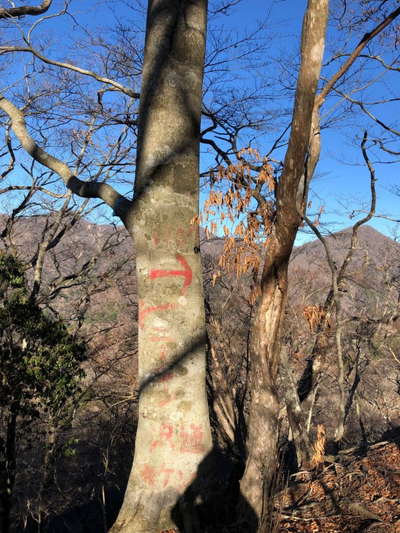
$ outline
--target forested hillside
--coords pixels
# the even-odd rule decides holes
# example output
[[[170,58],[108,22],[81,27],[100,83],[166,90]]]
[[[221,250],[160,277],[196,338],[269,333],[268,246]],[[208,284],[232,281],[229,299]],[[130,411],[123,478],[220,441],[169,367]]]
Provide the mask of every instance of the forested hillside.
[[[82,393],[73,416],[58,427],[50,464],[46,462],[44,453],[49,421],[43,416],[29,430],[21,427],[18,441],[14,516],[19,525],[15,531],[32,531],[42,476],[46,475],[48,484],[40,504],[50,531],[103,531],[106,523],[111,523],[120,503],[129,470],[128,456],[132,457],[131,439],[136,427],[137,399],[137,297],[134,273],[127,267],[133,264],[127,253],[125,230],[119,227],[99,226],[81,219],[74,225],[74,232],[67,232],[46,263],[43,276],[49,291],[57,279],[59,289],[51,299],[51,310],[65,318],[72,329],[76,328],[77,315],[81,312],[80,337],[87,343],[88,351],[83,367]],[[370,491],[380,495],[379,471],[396,472],[397,447],[374,446],[379,441],[400,442],[399,395],[400,366],[396,358],[399,336],[397,279],[400,244],[367,226],[360,231],[356,250],[342,290],[345,310],[346,388],[348,407],[343,444],[344,453],[331,450],[336,421],[334,406],[338,401],[333,324],[325,331],[324,364],[317,392],[311,401],[305,402],[313,439],[317,438],[317,426],[325,429],[325,465],[331,465],[326,474],[318,469],[315,474],[330,486],[333,471],[343,480],[343,491],[336,496],[346,515],[353,515],[347,508],[355,484],[345,476],[359,467],[359,454],[372,454],[370,465],[369,486],[360,501],[387,524],[394,523],[399,495],[395,486],[386,486],[385,505],[369,504]],[[208,330],[211,342],[209,356],[209,398],[215,436],[222,450],[221,477],[238,477],[243,459],[244,429],[241,412],[247,410],[248,339],[252,308],[249,297],[253,280],[247,275],[225,274],[214,283],[213,277],[223,250],[223,239],[201,234]],[[317,240],[294,249],[290,266],[290,288],[283,337],[290,354],[289,371],[298,387],[306,370],[318,333],[304,310],[324,303],[331,281],[323,247]],[[283,524],[278,531],[308,531],[309,483],[318,483],[312,478],[286,477],[294,474],[295,454],[289,440],[288,420],[283,403],[280,417],[281,478],[276,488],[274,522]],[[35,253],[45,222],[45,217],[21,217],[15,226],[14,243],[18,256],[27,261]],[[327,518],[320,523],[321,530],[355,531],[368,517],[353,516],[346,529],[339,515],[330,508],[329,494],[320,488],[312,508]],[[351,231],[344,231],[328,237],[338,263],[349,246]],[[279,387],[284,398],[286,377],[282,374]],[[66,281],[62,284],[57,264],[64,264],[62,274]],[[225,517],[227,532],[237,530]],[[98,250],[110,249],[95,261]],[[306,517],[300,528],[299,515]],[[87,299],[82,310],[82,293]],[[101,277],[102,289],[97,289]],[[79,494],[80,506],[75,504]]]

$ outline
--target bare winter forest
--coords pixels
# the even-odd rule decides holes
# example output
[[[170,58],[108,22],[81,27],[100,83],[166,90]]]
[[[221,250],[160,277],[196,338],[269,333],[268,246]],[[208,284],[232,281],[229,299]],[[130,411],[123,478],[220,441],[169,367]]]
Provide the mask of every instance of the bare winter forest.
[[[0,533],[189,533],[400,532],[400,256],[398,198],[399,138],[399,0],[86,0],[4,1],[0,1],[0,414]]]

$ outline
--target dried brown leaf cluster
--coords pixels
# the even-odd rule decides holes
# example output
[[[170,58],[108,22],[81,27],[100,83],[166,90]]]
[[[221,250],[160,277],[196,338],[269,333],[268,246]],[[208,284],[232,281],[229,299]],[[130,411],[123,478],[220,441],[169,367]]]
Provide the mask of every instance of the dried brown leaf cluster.
[[[211,189],[201,217],[197,217],[191,222],[205,225],[208,238],[221,228],[225,238],[225,245],[219,263],[221,270],[214,273],[213,278],[213,284],[220,276],[222,270],[235,273],[237,277],[250,272],[256,280],[261,265],[260,258],[260,245],[266,245],[272,226],[274,211],[274,203],[265,199],[265,192],[270,193],[274,190],[276,185],[272,167],[266,158],[262,158],[256,149],[246,148],[237,153],[237,162],[218,169],[211,177]],[[257,296],[257,290],[253,290],[250,296],[254,301]]]
[[[314,445],[313,444],[314,453],[310,464],[312,468],[316,468],[324,462],[325,451],[326,441],[326,433],[324,425],[318,423],[317,428],[317,436]]]
[[[330,318],[323,306],[319,305],[311,305],[309,306],[305,306],[303,310],[303,314],[308,324],[310,331],[314,332],[321,328],[325,326],[330,327]]]

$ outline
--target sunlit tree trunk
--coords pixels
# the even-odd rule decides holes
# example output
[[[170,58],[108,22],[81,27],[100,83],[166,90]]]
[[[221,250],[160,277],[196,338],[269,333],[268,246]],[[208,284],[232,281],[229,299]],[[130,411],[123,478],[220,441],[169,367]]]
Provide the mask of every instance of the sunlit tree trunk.
[[[298,78],[290,138],[283,169],[276,191],[276,217],[269,241],[261,282],[261,294],[259,306],[252,326],[251,337],[251,400],[248,431],[246,469],[240,485],[242,492],[262,523],[268,491],[277,465],[276,450],[277,440],[279,399],[276,390],[276,379],[279,362],[279,336],[287,292],[287,277],[289,260],[298,228],[301,223],[306,201],[308,183],[312,175],[319,156],[318,106],[316,102],[316,94],[325,42],[325,31],[328,14],[328,0],[309,0],[303,23],[301,50],[301,64]]]
[[[200,475],[198,467],[211,449],[211,438],[205,384],[205,325],[198,229],[191,221],[198,213],[199,167],[199,135],[207,8],[207,0],[149,0],[143,79],[140,104],[137,169],[134,206],[125,222],[134,239],[137,256],[137,274],[139,305],[139,382],[140,386],[139,419],[133,466],[121,511],[111,533],[151,533],[175,527],[179,514],[186,531],[198,531],[193,501],[187,501],[188,489],[194,479]]]

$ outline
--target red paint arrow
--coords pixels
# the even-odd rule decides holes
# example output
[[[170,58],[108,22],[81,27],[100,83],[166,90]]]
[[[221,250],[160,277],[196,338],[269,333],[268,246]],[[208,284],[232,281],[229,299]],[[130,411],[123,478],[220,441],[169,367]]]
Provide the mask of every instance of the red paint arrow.
[[[182,296],[191,284],[192,280],[192,270],[184,257],[179,254],[176,254],[176,258],[180,263],[183,266],[184,270],[163,270],[159,269],[151,270],[149,275],[150,279],[154,279],[159,277],[178,276],[182,276],[184,279],[184,283],[181,292]]]
[[[144,307],[144,305],[143,301],[139,301],[139,327],[142,328],[144,327],[144,323],[147,315],[153,312],[165,311],[176,308],[176,304],[170,303],[163,304],[161,305],[148,307]]]

